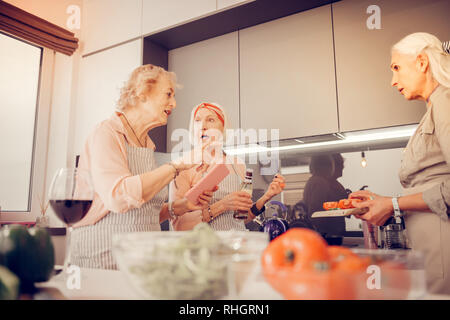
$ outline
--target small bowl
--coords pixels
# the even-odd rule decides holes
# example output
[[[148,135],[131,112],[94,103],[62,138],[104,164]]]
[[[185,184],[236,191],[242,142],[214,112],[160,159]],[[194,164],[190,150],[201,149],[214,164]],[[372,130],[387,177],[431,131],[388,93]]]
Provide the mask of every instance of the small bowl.
[[[237,295],[251,270],[260,260],[261,254],[269,242],[267,234],[259,232],[231,231],[224,231],[214,232],[218,237],[219,243],[215,244],[207,243],[215,241],[200,239],[191,241],[186,238],[193,231],[182,231],[176,232],[159,231],[153,232],[124,233],[113,237],[113,252],[120,270],[125,273],[132,285],[143,299],[185,300],[222,299],[232,299]],[[189,250],[181,246],[181,242],[189,242]],[[200,243],[205,244],[205,240],[207,244],[203,246],[196,245]]]

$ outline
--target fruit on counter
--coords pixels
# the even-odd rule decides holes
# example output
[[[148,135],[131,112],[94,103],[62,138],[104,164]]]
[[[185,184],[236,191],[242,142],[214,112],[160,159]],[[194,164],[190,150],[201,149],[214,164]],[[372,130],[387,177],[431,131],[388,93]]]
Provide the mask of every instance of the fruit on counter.
[[[34,227],[30,228],[19,225],[8,225],[0,229],[0,265],[4,265],[19,277],[22,292],[31,292],[34,288],[34,283],[41,282],[49,280],[54,268],[54,247],[51,238],[46,229]]]
[[[18,277],[10,271],[10,270],[3,266],[0,266],[0,300],[14,300],[18,298],[19,288],[19,282],[20,284]]]
[[[342,246],[333,245],[328,247],[329,256],[332,269],[345,271],[350,272],[357,272],[366,271],[367,267],[371,264],[371,259],[368,257],[360,257],[350,249]]]
[[[386,261],[367,256],[360,256],[348,248],[340,246],[328,246],[324,239],[317,233],[309,229],[295,228],[288,231],[269,243],[262,256],[262,270],[265,278],[273,288],[282,294],[284,298],[297,300],[316,299],[336,300],[363,299],[402,299],[406,298],[410,288],[409,277],[409,271],[399,262]],[[381,289],[374,291],[367,288],[367,281],[370,274],[367,273],[368,267],[375,264],[381,268]]]
[[[304,228],[295,228],[289,230],[276,238],[271,242],[264,251],[262,257],[262,268],[264,276],[273,287],[279,292],[283,292],[286,286],[285,282],[294,274],[299,272],[316,270],[321,271],[328,268],[328,260],[327,243],[318,233],[312,230]]]
[[[275,268],[286,267],[292,269],[293,271],[306,270],[313,270],[323,268],[323,264],[328,262],[327,242],[316,232],[312,230],[303,228],[293,228],[273,240],[265,250],[263,255],[263,259],[262,263],[264,268]]]

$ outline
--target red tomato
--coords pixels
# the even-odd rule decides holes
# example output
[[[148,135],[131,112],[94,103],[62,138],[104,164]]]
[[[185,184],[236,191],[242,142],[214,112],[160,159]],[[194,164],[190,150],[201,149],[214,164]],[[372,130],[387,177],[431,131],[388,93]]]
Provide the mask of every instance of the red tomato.
[[[290,275],[307,271],[320,270],[329,268],[328,259],[327,243],[318,233],[312,230],[304,228],[294,228],[289,230],[273,240],[269,244],[264,251],[262,257],[262,264],[263,274],[271,285],[278,291],[282,291],[284,287],[283,278],[288,279]]]
[[[323,203],[323,206],[324,210],[330,210],[337,209],[338,207],[338,202],[327,202]]]
[[[323,270],[321,271],[298,272],[283,281],[284,287],[281,292],[284,298],[291,300],[348,300],[355,299],[355,290],[352,281],[348,274],[333,270]]]
[[[341,199],[343,200],[339,200],[338,207],[340,209],[347,209],[354,208],[354,206],[352,204],[352,200],[348,199]]]
[[[301,270],[312,270],[321,269],[321,264],[328,263],[328,258],[327,243],[318,233],[312,230],[304,228],[293,228],[271,241],[263,253],[262,262],[264,267],[273,268],[288,267],[296,271]]]

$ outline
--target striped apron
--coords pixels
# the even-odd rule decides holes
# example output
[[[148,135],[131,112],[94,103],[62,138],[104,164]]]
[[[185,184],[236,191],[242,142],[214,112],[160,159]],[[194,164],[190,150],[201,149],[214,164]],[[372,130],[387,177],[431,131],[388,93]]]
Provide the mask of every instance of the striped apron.
[[[160,211],[165,201],[167,201],[168,191],[166,186],[149,201],[142,205],[142,207],[129,210],[125,213],[110,212],[94,225],[80,227],[73,229],[71,241],[72,245],[71,264],[86,268],[118,269],[114,258],[111,251],[113,235],[121,233],[130,232],[160,231]],[[127,153],[129,169],[133,175],[139,175],[157,168],[153,150],[148,148],[142,148],[131,146],[127,143]]]
[[[233,211],[225,211],[208,223],[215,230],[221,231],[232,230],[236,230],[245,231],[246,229],[244,221],[233,218]],[[212,199],[211,204],[216,202],[222,199],[229,194],[233,192],[239,191],[241,186],[241,179],[238,175],[234,173],[230,173],[219,185],[219,189],[215,192]]]

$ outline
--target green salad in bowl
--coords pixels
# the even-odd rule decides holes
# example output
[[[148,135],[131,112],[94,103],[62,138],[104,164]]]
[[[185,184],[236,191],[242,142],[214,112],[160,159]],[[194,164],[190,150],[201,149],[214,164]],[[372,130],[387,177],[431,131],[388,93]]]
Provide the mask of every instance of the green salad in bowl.
[[[233,289],[233,263],[251,255],[256,261],[268,242],[265,234],[261,233],[229,231],[214,232],[207,223],[200,223],[192,231],[178,232],[148,232],[121,234],[113,238],[113,252],[120,268],[127,276],[143,297],[147,299],[188,300],[223,299],[230,295]]]

